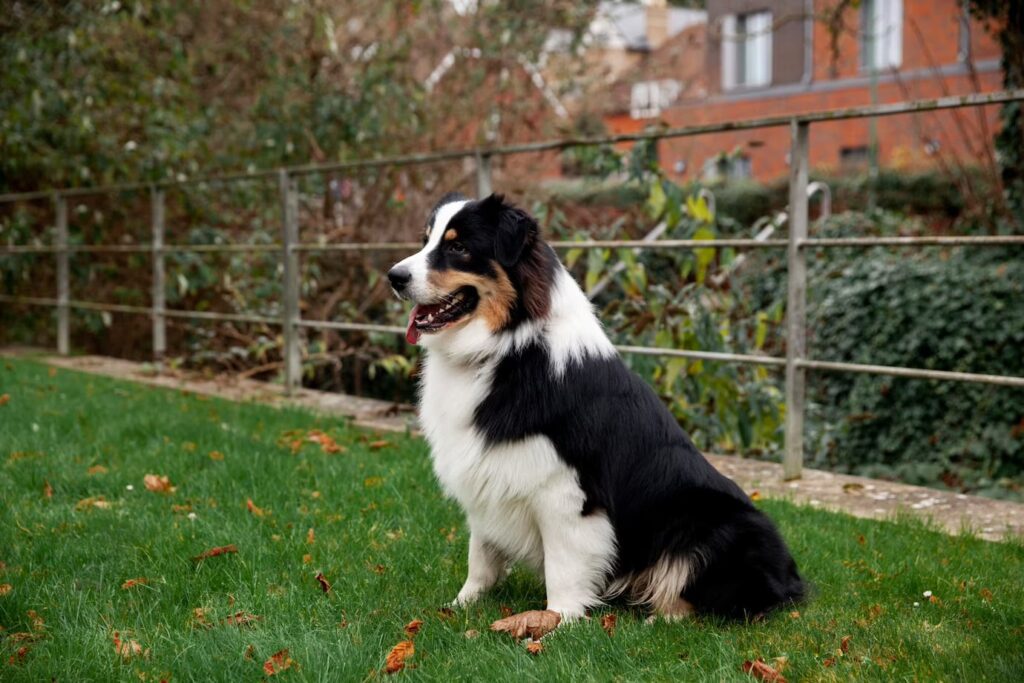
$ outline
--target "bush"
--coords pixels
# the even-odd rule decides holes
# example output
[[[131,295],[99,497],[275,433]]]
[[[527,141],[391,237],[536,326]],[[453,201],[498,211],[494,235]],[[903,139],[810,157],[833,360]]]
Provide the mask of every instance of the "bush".
[[[812,282],[809,317],[813,332],[811,340],[812,357],[851,362],[994,374],[1024,376],[1024,263],[1010,251],[973,249],[909,259],[903,253],[880,250],[833,259]],[[820,403],[817,416],[817,464],[870,476],[895,477],[910,483],[931,484],[940,481],[953,488],[974,490],[996,496],[1018,491],[1024,467],[1024,390],[987,385],[929,381],[836,373],[814,377],[812,398]]]

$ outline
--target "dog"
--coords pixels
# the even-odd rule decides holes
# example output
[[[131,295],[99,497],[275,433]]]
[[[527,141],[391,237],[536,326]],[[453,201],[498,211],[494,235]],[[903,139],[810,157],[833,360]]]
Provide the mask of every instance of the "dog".
[[[422,250],[392,266],[387,276],[397,297],[413,302],[405,339],[426,349],[421,373],[420,418],[438,481],[465,511],[469,533],[468,575],[453,604],[469,605],[501,580],[514,562],[534,569],[544,579],[548,607],[566,623],[584,616],[589,608],[618,597],[646,606],[657,618],[673,619],[702,614],[748,620],[804,598],[805,588],[796,564],[775,526],[734,482],[718,472],[696,448],[652,389],[622,362],[585,295],[545,240],[535,219],[496,193],[475,201],[453,192],[440,200],[428,217]]]

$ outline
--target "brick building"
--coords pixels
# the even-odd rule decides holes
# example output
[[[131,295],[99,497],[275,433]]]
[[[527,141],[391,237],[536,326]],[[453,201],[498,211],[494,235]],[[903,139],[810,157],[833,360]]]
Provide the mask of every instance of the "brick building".
[[[889,102],[992,91],[1001,89],[1000,50],[989,32],[967,14],[962,0],[864,0],[829,23],[825,21],[836,0],[707,0],[707,24],[690,28],[646,57],[614,86],[605,122],[611,132],[633,132],[655,125],[685,126]],[[876,120],[877,155],[881,167],[911,169],[952,164],[955,156],[969,165],[991,158],[991,138],[998,125],[998,108],[990,108],[883,117]],[[772,180],[788,173],[789,129],[782,127],[661,141],[659,151],[662,165],[681,179],[727,177]],[[869,120],[815,124],[811,130],[811,166],[819,172],[859,171],[867,167],[871,144]],[[828,23],[837,27],[834,40]]]

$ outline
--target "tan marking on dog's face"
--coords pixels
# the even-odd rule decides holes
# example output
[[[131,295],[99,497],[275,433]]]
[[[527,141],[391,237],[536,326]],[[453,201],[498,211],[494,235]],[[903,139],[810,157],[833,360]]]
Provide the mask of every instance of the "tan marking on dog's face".
[[[511,308],[516,299],[516,293],[506,272],[495,262],[491,262],[496,276],[491,277],[456,270],[433,271],[428,274],[428,283],[437,290],[451,293],[464,286],[473,286],[479,295],[479,303],[472,313],[459,320],[456,325],[466,321],[477,315],[482,316],[491,332],[496,332],[503,328],[509,321],[511,314]]]
[[[448,229],[444,235],[444,241],[452,241],[457,239],[458,235],[455,229]]]

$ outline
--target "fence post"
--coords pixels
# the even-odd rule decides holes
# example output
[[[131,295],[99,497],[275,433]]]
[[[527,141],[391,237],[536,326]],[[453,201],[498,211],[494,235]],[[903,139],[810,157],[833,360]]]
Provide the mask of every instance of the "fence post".
[[[280,169],[279,176],[283,225],[283,276],[282,329],[283,335],[284,387],[286,395],[291,395],[300,384],[301,368],[301,360],[297,334],[298,329],[297,324],[299,309],[299,280],[298,255],[294,248],[298,241],[298,197],[294,181],[285,169]]]
[[[483,198],[488,196],[493,193],[492,182],[492,167],[491,165],[492,157],[486,154],[482,154],[478,152],[475,157],[476,167],[477,193],[478,198]]]
[[[808,153],[809,123],[793,119],[791,126],[790,179],[789,190],[789,224],[787,254],[787,333],[785,379],[785,451],[783,461],[783,475],[786,480],[800,478],[804,454],[803,444],[804,430],[805,370],[798,364],[806,356],[806,258],[799,242],[807,237],[808,225]]]
[[[58,249],[56,253],[57,283],[57,349],[59,355],[68,355],[70,350],[69,333],[69,267],[67,199],[57,191],[54,195],[54,201],[56,217],[56,241]]]
[[[152,186],[150,195],[151,199],[152,259],[152,344],[153,360],[158,370],[162,370],[166,349],[166,319],[165,315],[166,301],[164,238],[165,230],[165,193],[160,187]]]

